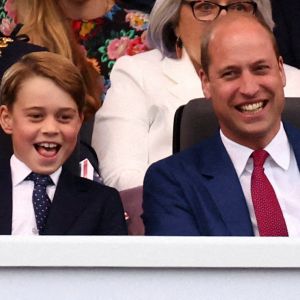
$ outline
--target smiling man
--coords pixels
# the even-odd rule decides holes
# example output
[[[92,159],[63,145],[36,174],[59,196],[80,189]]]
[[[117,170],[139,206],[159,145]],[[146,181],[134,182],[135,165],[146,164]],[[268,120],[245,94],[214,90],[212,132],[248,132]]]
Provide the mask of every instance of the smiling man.
[[[202,46],[204,52],[202,56],[202,63],[203,69],[200,73],[204,94],[207,99],[211,99],[215,113],[218,119],[222,133],[228,138],[235,142],[253,149],[263,148],[273,139],[280,127],[280,117],[284,104],[284,95],[285,77],[282,58],[279,56],[274,38],[267,27],[262,27],[254,18],[250,18],[246,18],[239,20],[232,18],[224,18],[209,30]]]
[[[299,172],[300,154],[300,131],[281,122],[281,114],[284,107],[284,87],[286,82],[282,59],[279,55],[273,34],[264,23],[249,15],[227,15],[220,18],[209,27],[202,42],[201,57],[202,68],[200,74],[204,95],[212,104],[220,126],[220,131],[213,137],[183,152],[153,164],[147,172],[144,183],[144,222],[147,235],[254,236],[300,236],[300,176]]]

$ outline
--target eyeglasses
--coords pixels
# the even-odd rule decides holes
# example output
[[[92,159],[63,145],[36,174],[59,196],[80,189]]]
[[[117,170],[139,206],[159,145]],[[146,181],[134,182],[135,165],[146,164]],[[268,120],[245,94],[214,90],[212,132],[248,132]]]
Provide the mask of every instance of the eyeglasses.
[[[257,4],[252,1],[243,1],[239,2],[231,3],[227,5],[221,5],[208,1],[189,1],[183,0],[183,3],[190,5],[192,9],[195,19],[202,21],[212,21],[216,19],[220,14],[222,10],[226,10],[227,13],[234,12],[239,12],[251,14],[255,14],[257,9]]]

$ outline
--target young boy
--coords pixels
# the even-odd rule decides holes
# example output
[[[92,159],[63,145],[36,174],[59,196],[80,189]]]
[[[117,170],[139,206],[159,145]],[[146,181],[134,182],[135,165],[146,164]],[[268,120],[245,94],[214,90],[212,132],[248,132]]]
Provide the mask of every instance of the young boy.
[[[26,55],[6,71],[2,79],[0,94],[1,99],[0,114],[0,123],[4,131],[12,136],[14,153],[9,163],[2,162],[0,168],[0,234],[29,235],[117,235],[127,233],[123,208],[117,191],[89,180],[72,175],[62,166],[74,149],[83,118],[83,110],[85,95],[85,90],[81,76],[76,67],[67,59],[59,55],[48,52],[37,52]]]

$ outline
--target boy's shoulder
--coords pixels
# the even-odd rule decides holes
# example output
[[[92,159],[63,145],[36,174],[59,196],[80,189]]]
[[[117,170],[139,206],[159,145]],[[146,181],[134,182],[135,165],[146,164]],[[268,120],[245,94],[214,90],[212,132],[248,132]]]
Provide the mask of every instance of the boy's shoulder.
[[[114,196],[118,195],[118,191],[114,188],[107,186],[103,185],[100,183],[73,174],[65,168],[63,168],[58,182],[58,186],[60,186],[65,189],[70,188],[77,192],[83,192],[94,195],[110,196],[114,195]]]

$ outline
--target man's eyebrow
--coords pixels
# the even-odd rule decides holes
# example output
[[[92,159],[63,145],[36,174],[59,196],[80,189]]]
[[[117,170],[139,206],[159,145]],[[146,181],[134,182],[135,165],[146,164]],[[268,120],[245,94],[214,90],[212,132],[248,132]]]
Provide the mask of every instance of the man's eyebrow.
[[[227,71],[233,70],[237,70],[240,68],[236,65],[230,65],[222,67],[218,70],[218,74],[221,74]]]
[[[267,59],[262,59],[255,61],[251,64],[253,65],[257,64],[261,64],[264,63],[262,64],[268,63]]]

